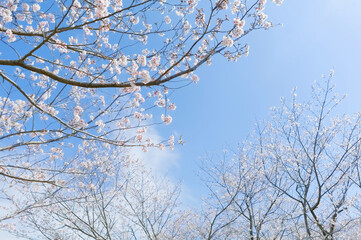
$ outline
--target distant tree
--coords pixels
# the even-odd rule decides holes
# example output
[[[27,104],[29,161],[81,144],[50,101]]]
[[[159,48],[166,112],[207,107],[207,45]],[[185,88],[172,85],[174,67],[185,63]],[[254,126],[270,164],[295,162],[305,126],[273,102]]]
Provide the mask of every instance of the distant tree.
[[[211,193],[208,201],[212,204],[208,211],[213,211],[213,215],[207,214],[209,221],[208,235],[216,239],[225,239],[225,235],[232,239],[357,239],[361,237],[360,232],[361,215],[360,200],[361,190],[360,186],[361,130],[361,114],[347,115],[337,115],[336,108],[340,101],[333,92],[334,88],[331,84],[332,72],[330,77],[324,85],[314,84],[312,98],[309,102],[301,104],[296,101],[296,91],[290,104],[282,99],[282,107],[273,109],[272,120],[257,125],[257,130],[250,140],[246,141],[234,155],[210,165],[208,160],[204,173],[208,174],[209,189]]]
[[[185,225],[193,214],[180,209],[178,198],[180,191],[179,186],[171,183],[168,179],[153,175],[140,161],[131,159],[120,152],[104,151],[100,150],[102,146],[97,143],[92,142],[76,154],[74,161],[77,165],[73,170],[79,172],[71,174],[66,187],[56,189],[52,188],[45,188],[38,183],[37,189],[33,187],[23,194],[23,199],[33,199],[36,204],[20,213],[21,222],[14,221],[14,234],[29,239],[170,239],[174,239],[185,233]]]
[[[256,147],[250,144],[243,144],[239,152],[233,152],[225,151],[222,160],[207,158],[205,167],[202,171],[206,177],[205,180],[210,193],[208,197],[205,201],[205,207],[202,215],[204,216],[204,235],[206,239],[277,239],[284,234],[282,228],[278,228],[284,223],[284,217],[279,211],[281,205],[286,205],[287,203],[282,192],[277,189],[270,187],[268,182],[264,175],[266,170],[262,166],[262,162],[258,155]]]

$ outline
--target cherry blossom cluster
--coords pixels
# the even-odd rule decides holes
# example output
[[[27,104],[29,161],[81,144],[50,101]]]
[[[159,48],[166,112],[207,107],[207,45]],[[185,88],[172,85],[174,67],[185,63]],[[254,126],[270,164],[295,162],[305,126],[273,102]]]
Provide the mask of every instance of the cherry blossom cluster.
[[[176,140],[174,136],[156,141],[147,135],[148,127],[161,124],[168,125],[176,120],[172,112],[178,107],[171,97],[173,92],[191,83],[200,82],[196,70],[203,65],[211,65],[213,56],[222,55],[232,62],[248,54],[249,48],[243,37],[254,30],[271,27],[265,12],[266,1],[254,0],[221,0],[205,3],[195,0],[184,1],[148,0],[125,1],[119,0],[102,0],[88,1],[82,0],[60,1],[0,0],[0,76],[2,80],[0,91],[0,149],[9,158],[0,158],[1,171],[10,179],[41,184],[60,185],[69,181],[61,176],[63,172],[71,168],[72,172],[99,167],[100,163],[86,162],[71,164],[66,158],[75,154],[80,149],[91,153],[91,148],[85,145],[93,141],[121,148],[138,147],[145,151],[149,148],[174,149],[175,145],[184,143],[182,139]]]
[[[251,137],[239,144],[238,150],[225,150],[221,160],[206,159],[203,171],[206,178],[206,185],[209,189],[209,197],[204,204],[206,210],[205,233],[218,238],[225,236],[235,239],[250,239],[255,236],[262,236],[267,239],[278,239],[279,235],[286,234],[289,239],[321,239],[328,238],[351,239],[359,237],[361,215],[360,208],[360,195],[361,177],[354,173],[360,171],[361,113],[339,116],[336,108],[341,100],[334,92],[332,81],[333,70],[328,79],[314,84],[311,101],[300,103],[294,89],[290,101],[282,99],[281,106],[272,108],[272,119],[257,123],[256,128]],[[209,228],[216,229],[209,232]]]

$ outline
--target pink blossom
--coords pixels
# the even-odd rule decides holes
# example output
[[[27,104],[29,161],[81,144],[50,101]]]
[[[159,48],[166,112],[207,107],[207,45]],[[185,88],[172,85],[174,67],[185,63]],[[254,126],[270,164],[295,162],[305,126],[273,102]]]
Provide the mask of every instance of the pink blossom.
[[[168,139],[168,144],[173,144],[175,139],[174,135],[171,135],[169,141]]]
[[[78,115],[83,112],[83,108],[80,106],[76,106],[75,108],[74,106],[73,113],[74,115]]]
[[[244,33],[244,29],[243,31],[242,27],[236,26],[233,32],[232,31],[232,36],[236,38],[241,37]]]
[[[20,13],[19,13],[17,14],[16,15],[17,19],[20,21],[25,21],[25,15]]]
[[[187,21],[186,20],[183,26],[183,30],[185,35],[188,34],[188,33],[191,29],[192,28],[191,24]]]
[[[142,82],[146,84],[150,82],[152,79],[149,73],[149,71],[145,70],[143,70],[139,72],[139,76],[143,79]]]
[[[0,16],[2,16],[3,20],[5,23],[12,22],[13,20],[12,16],[12,12],[8,9],[2,8],[0,10]]]
[[[94,11],[95,15],[97,18],[101,18],[107,16],[109,14],[108,9],[108,8],[110,5],[110,1],[108,0],[96,0],[95,3],[96,6]]]
[[[149,62],[148,61],[148,65],[152,70],[156,70],[157,68],[160,64],[160,56],[154,56],[154,58],[153,56]]]
[[[36,3],[32,5],[32,8],[33,12],[37,12],[41,9],[39,4]]]
[[[245,25],[245,21],[240,19],[241,18],[235,18],[233,21],[234,25],[241,28]]]
[[[137,63],[141,65],[142,66],[146,66],[146,56],[142,55],[138,55],[137,58]]]
[[[222,45],[228,47],[232,47],[234,42],[230,36],[223,36],[223,38]]]
[[[173,103],[172,103],[168,105],[167,109],[170,110],[175,110],[176,108],[175,104]]]
[[[249,45],[246,44],[245,47],[245,51],[244,55],[247,57],[249,54]]]
[[[95,124],[100,127],[103,128],[105,127],[105,125],[102,120],[98,120],[98,122],[97,120]]]
[[[123,0],[114,0],[115,6],[118,7],[114,10],[120,10],[122,8],[123,4]]]
[[[34,30],[32,26],[28,26],[24,29],[28,32],[34,32]]]
[[[143,118],[143,114],[136,111],[135,113],[134,111],[134,118],[139,119],[139,120]]]
[[[194,73],[191,77],[191,81],[195,83],[198,83],[199,79],[200,78],[196,75]]]
[[[138,135],[139,134],[144,133],[146,133],[146,129],[147,128],[143,127],[137,130]]]
[[[221,9],[228,9],[229,0],[220,0],[216,2],[216,5]]]
[[[161,117],[162,121],[164,121],[165,124],[168,125],[172,122],[172,117],[168,115],[166,117],[163,113]]]
[[[16,38],[13,34],[12,30],[11,29],[7,29],[5,33],[5,34],[8,38],[7,42],[8,41],[10,43],[16,41]]]
[[[124,117],[126,118],[122,118],[121,122],[125,124],[129,124],[130,122],[129,118],[128,118]]]
[[[14,12],[17,10],[17,6],[16,3],[15,5],[13,1],[9,1],[7,5],[8,9],[13,12]]]
[[[128,64],[128,57],[124,55],[122,55],[118,60],[119,63],[122,67],[126,67]]]
[[[75,0],[73,4],[74,7],[80,9],[81,7],[81,5],[79,1],[77,0]]]
[[[264,22],[263,25],[263,27],[268,28],[272,27],[272,23],[267,21],[268,22]]]
[[[137,141],[140,142],[142,141],[143,137],[141,134],[138,134],[136,137]]]
[[[139,22],[139,17],[132,16],[130,19],[131,20],[129,21],[135,25],[137,25]]]
[[[283,2],[283,0],[270,0],[273,2],[277,4],[278,5],[282,4]]]
[[[167,15],[164,19],[166,24],[170,24],[171,22],[171,18],[168,16]]]
[[[266,14],[263,12],[259,12],[258,15],[259,19],[258,23],[261,24],[268,18],[267,14]]]
[[[30,7],[27,3],[22,3],[22,5],[21,5],[23,10],[26,12],[29,11]]]
[[[154,105],[157,105],[159,107],[165,107],[165,99],[160,99],[154,103],[156,104]]]
[[[83,29],[86,35],[92,35],[92,34],[88,26],[86,24],[85,26],[84,24]]]

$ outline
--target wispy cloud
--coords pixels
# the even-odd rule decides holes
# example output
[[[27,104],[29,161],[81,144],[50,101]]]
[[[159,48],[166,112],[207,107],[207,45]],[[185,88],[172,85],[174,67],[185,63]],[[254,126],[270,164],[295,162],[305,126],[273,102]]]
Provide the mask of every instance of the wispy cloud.
[[[157,148],[147,148],[147,152],[143,152],[142,148],[131,148],[129,152],[131,156],[140,160],[156,174],[169,174],[171,168],[179,166],[177,161],[181,156],[175,151],[170,150],[169,148],[165,148],[161,150]],[[147,131],[144,135],[144,139],[149,138],[155,143],[160,142],[165,138],[160,135],[154,127],[147,127]]]

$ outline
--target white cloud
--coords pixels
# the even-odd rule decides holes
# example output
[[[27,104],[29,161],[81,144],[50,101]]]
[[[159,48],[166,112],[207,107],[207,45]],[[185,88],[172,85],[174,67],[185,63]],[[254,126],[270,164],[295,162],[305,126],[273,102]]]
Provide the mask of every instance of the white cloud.
[[[147,152],[143,152],[140,147],[136,147],[129,150],[130,155],[140,160],[156,174],[164,174],[169,173],[170,169],[179,165],[177,161],[180,157],[178,153],[169,149],[170,148],[165,148],[161,150],[155,147],[151,147],[147,148]],[[147,132],[143,135],[144,139],[149,138],[153,140],[151,141],[156,143],[161,142],[164,138],[158,133],[154,127],[147,127]]]
[[[199,209],[201,206],[201,201],[199,201],[199,196],[195,195],[191,187],[186,185],[185,183],[172,174],[172,168],[179,167],[178,161],[181,157],[180,153],[175,150],[170,150],[169,147],[162,150],[155,148],[147,148],[147,152],[143,152],[141,148],[137,147],[138,148],[132,148],[129,150],[129,154],[143,162],[147,167],[151,169],[152,173],[156,176],[168,178],[170,184],[176,185],[180,184],[181,189],[180,198],[179,197],[180,202],[184,204],[182,208],[187,209],[191,207],[197,206]],[[165,139],[159,134],[154,127],[147,127],[147,133],[143,135],[145,139],[149,137],[154,142],[159,142]],[[174,135],[177,136],[178,135],[175,131]],[[177,149],[177,146],[174,148]]]

